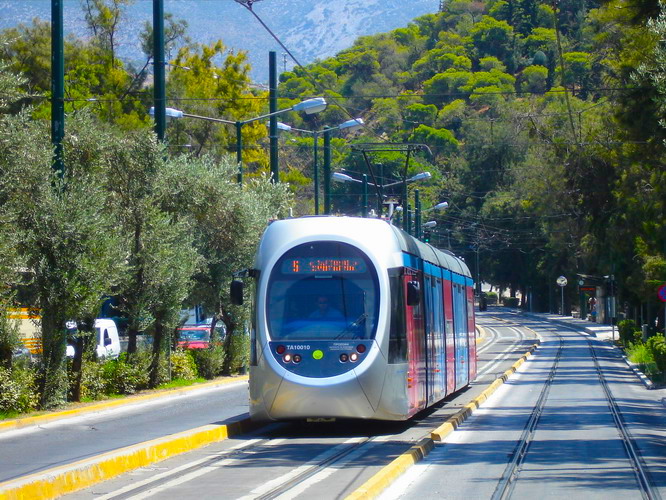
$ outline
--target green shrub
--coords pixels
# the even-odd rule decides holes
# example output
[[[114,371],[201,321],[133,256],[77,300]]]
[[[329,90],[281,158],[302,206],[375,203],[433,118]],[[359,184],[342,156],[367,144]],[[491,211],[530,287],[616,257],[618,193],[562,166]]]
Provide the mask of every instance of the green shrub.
[[[658,370],[663,373],[666,372],[666,341],[663,335],[656,335],[649,338],[646,345],[652,356],[656,365]]]
[[[103,363],[97,361],[89,357],[84,357],[82,368],[80,395],[81,400],[96,400],[104,397],[106,385],[103,375]]]
[[[39,398],[36,381],[37,376],[35,371],[30,367],[14,366],[12,370],[0,367],[0,412],[12,412],[25,413],[35,409],[39,402]]]
[[[102,365],[102,375],[105,385],[104,393],[108,395],[117,394],[132,394],[138,390],[147,388],[149,383],[149,368],[151,357],[150,351],[140,351],[131,355],[123,352],[117,359],[105,361]]]
[[[636,342],[640,340],[641,331],[637,329],[636,324],[634,320],[627,319],[625,320],[621,320],[618,324],[619,337],[624,345],[626,346],[633,342]]]
[[[249,348],[250,346],[249,335],[237,333],[232,336],[231,341],[231,360],[232,360],[230,369],[231,373],[237,373],[245,370],[249,363]]]
[[[178,379],[193,380],[197,378],[198,374],[197,370],[197,366],[190,350],[177,349],[176,351],[171,354],[171,379]]]
[[[224,358],[224,351],[223,347],[218,345],[219,346],[213,346],[206,349],[200,349],[192,350],[191,354],[194,358],[199,376],[209,380],[214,378],[220,374],[222,369]]]
[[[495,292],[487,292],[486,295],[487,303],[490,304],[497,304],[498,302],[498,294]]]
[[[519,301],[520,300],[516,297],[504,297],[502,300],[504,306],[507,307],[518,307]]]

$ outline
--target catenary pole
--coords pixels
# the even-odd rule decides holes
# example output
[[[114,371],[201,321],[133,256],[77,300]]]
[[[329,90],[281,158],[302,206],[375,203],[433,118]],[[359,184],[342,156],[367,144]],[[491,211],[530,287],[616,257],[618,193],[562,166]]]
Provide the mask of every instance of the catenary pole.
[[[64,140],[64,122],[65,118],[64,107],[64,67],[63,4],[64,0],[52,0],[51,5],[52,27],[52,48],[51,52],[52,60],[52,92],[51,107],[52,111],[51,128],[52,143],[54,147],[54,154],[52,167],[61,179],[64,177],[63,138]]]
[[[324,202],[324,214],[329,216],[331,209],[331,191],[330,193],[331,185],[331,129],[327,129],[323,131],[324,141],[324,163],[323,168]]]
[[[277,116],[272,115],[269,120],[270,154],[270,166],[272,174],[272,178],[273,182],[279,182],[278,145]],[[277,74],[276,51],[269,51],[269,99],[270,113],[277,113]]]
[[[153,48],[154,70],[154,105],[155,131],[159,140],[163,142],[165,138],[166,122],[166,94],[164,48],[164,9],[163,0],[153,0]]]

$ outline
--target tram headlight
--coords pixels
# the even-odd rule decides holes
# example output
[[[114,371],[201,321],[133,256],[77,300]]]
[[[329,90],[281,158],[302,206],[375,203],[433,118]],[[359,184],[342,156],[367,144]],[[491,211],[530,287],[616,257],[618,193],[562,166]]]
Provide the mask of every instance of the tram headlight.
[[[283,357],[283,359],[284,363],[288,363],[291,362],[292,358],[292,355],[290,354],[285,354]]]
[[[299,363],[301,360],[302,359],[300,355],[296,354],[294,355],[293,356],[293,362],[295,363]]]
[[[352,353],[351,353],[349,357],[350,361],[355,362],[359,359],[359,357],[358,353],[354,353],[356,352]]]
[[[349,356],[345,353],[344,353],[340,355],[340,361],[343,362],[347,362],[349,358]]]

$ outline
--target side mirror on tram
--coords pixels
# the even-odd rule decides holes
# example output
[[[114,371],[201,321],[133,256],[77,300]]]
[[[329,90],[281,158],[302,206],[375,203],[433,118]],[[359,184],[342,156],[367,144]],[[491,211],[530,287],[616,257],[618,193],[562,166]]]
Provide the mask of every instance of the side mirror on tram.
[[[417,306],[420,302],[420,285],[418,281],[410,281],[407,285],[407,306]]]
[[[244,283],[239,280],[232,280],[230,288],[230,297],[232,305],[243,305],[243,299]]]

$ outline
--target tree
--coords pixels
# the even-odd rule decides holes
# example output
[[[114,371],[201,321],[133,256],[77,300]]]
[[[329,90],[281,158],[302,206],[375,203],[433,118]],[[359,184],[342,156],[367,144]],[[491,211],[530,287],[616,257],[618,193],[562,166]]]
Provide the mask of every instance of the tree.
[[[106,194],[103,188],[98,146],[109,139],[86,118],[70,121],[64,147],[67,170],[64,179],[58,178],[51,168],[52,154],[44,124],[30,121],[25,113],[5,120],[1,140],[4,176],[7,180],[2,189],[3,210],[13,215],[13,222],[23,236],[19,247],[28,268],[34,275],[33,282],[41,311],[41,327],[44,350],[41,378],[41,407],[49,408],[64,402],[68,393],[64,362],[66,321],[95,317],[104,296],[110,293],[124,265],[118,234],[106,208]]]
[[[235,181],[236,165],[227,158],[214,164],[208,156],[193,161],[181,157],[177,162],[170,164],[163,181],[161,206],[169,213],[188,213],[194,233],[194,245],[204,260],[195,278],[196,283],[192,297],[193,302],[202,304],[214,314],[210,332],[214,338],[217,321],[224,322],[227,332],[225,343],[225,372],[232,370],[231,343],[234,337],[244,334],[246,321],[250,318],[248,306],[234,306],[230,303],[228,287],[233,278],[233,273],[251,267],[258,242],[264,228],[271,219],[285,214],[290,198],[286,185],[271,183],[267,177],[259,177],[251,179],[241,187]]]
[[[116,67],[116,50],[118,31],[123,14],[123,8],[131,4],[134,0],[81,0],[81,5],[85,13],[85,19],[89,29],[95,40],[103,51],[110,54],[111,63],[111,67]]]

